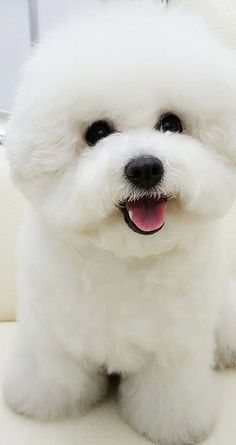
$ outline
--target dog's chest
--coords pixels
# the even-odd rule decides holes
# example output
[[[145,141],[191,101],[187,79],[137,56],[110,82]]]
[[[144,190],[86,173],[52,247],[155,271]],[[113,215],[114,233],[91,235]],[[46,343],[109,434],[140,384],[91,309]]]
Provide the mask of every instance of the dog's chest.
[[[137,262],[116,262],[111,260],[108,262],[104,260],[100,262],[99,267],[91,267],[88,277],[88,283],[89,299],[93,306],[86,306],[90,312],[89,333],[87,337],[89,344],[89,350],[97,361],[103,364],[110,372],[136,369],[139,364],[141,365],[146,356],[146,350],[151,348],[160,326],[159,316],[157,312],[158,299],[161,298],[161,284],[158,278],[158,271],[154,270],[154,265],[150,262],[141,265]]]
[[[86,252],[78,253],[65,260],[57,277],[57,284],[61,280],[60,292],[62,296],[59,305],[58,295],[50,313],[51,322],[53,314],[54,326],[63,343],[76,359],[87,359],[100,366],[105,366],[109,372],[133,372],[145,363],[151,356],[178,350],[178,345],[185,343],[187,348],[199,333],[199,324],[209,323],[209,314],[213,314],[212,304],[215,300],[219,284],[216,276],[214,280],[209,280],[211,261],[205,262],[204,267],[196,254],[177,252],[160,257],[141,259],[120,259],[112,255],[94,249],[90,251],[86,248]],[[65,267],[67,272],[65,281]]]
[[[185,332],[189,331],[189,318],[190,312],[194,313],[196,308],[190,294],[191,280],[185,280],[185,270],[181,267],[182,280],[179,279],[180,268],[174,261],[162,262],[151,258],[144,261],[119,261],[105,256],[98,259],[95,254],[86,264],[83,271],[81,285],[78,289],[79,301],[77,315],[74,307],[73,312],[76,321],[78,335],[71,340],[79,339],[75,347],[80,346],[80,353],[94,359],[95,362],[105,366],[111,372],[117,371],[126,372],[133,371],[144,364],[147,359],[147,353],[151,356],[152,354],[167,348],[173,343],[173,337],[178,344],[178,337],[181,342]]]

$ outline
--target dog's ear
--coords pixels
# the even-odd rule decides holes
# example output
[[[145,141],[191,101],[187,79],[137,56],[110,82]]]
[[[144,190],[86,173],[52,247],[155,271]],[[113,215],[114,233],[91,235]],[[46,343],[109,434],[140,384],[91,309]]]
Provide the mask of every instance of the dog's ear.
[[[196,89],[198,88],[199,97],[204,99],[196,114],[196,125],[193,125],[192,132],[202,142],[207,146],[212,148],[224,161],[231,165],[236,167],[236,50],[228,48],[221,42],[217,39],[216,44],[210,54],[208,52],[206,57],[208,70],[204,71],[203,78],[199,77],[196,82]],[[201,97],[201,84],[204,91]]]
[[[236,50],[230,50],[225,51],[225,60],[220,60],[223,65],[222,74],[220,69],[216,76],[222,76],[223,85],[224,85],[222,93],[217,97],[219,114],[217,118],[218,124],[216,129],[215,127],[215,135],[217,147],[220,154],[230,162],[230,164],[236,167]]]

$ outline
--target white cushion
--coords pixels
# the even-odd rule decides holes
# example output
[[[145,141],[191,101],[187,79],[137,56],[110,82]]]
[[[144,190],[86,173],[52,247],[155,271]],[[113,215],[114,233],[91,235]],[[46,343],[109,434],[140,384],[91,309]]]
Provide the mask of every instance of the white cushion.
[[[0,244],[1,248],[0,263],[0,320],[14,320],[15,316],[16,302],[17,257],[17,248],[18,230],[22,214],[22,209],[24,200],[20,193],[13,185],[9,176],[9,168],[4,148],[0,146]]]
[[[5,445],[99,445],[152,445],[149,440],[136,434],[131,428],[122,421],[119,415],[119,408],[114,395],[109,397],[104,403],[97,407],[92,409],[88,414],[80,418],[67,419],[55,422],[41,423],[25,417],[13,413],[3,400],[0,393],[0,425],[1,443]],[[204,445],[236,445],[236,427],[235,418],[236,396],[236,373],[232,371],[227,372],[217,373],[219,384],[223,386],[223,399],[220,403],[221,407],[221,413],[219,421],[214,432],[204,443]],[[2,376],[6,360],[16,328],[16,323],[0,323],[0,386],[2,383]]]

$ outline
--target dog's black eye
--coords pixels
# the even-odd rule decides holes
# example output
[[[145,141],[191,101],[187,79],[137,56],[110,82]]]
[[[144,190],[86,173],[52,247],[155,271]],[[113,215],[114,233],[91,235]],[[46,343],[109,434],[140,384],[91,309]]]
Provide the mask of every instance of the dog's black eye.
[[[96,121],[89,126],[85,134],[85,139],[87,143],[91,146],[95,145],[98,141],[106,137],[112,133],[114,132],[114,130],[110,124],[105,120],[98,120],[100,121]]]
[[[175,114],[169,113],[164,113],[166,114],[162,115],[159,121],[156,126],[156,129],[162,132],[182,133],[183,131],[183,129],[181,121]]]

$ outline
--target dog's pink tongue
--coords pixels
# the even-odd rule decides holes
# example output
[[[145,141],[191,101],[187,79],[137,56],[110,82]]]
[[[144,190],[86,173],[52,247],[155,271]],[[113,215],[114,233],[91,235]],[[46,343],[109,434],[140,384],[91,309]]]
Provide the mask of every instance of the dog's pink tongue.
[[[167,204],[165,200],[161,199],[160,200],[150,199],[143,198],[136,201],[127,202],[126,205],[130,218],[135,225],[141,230],[147,232],[156,230],[162,227],[165,221],[165,219]]]

